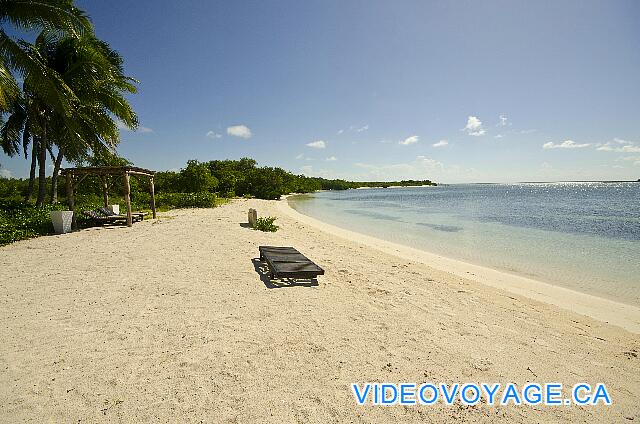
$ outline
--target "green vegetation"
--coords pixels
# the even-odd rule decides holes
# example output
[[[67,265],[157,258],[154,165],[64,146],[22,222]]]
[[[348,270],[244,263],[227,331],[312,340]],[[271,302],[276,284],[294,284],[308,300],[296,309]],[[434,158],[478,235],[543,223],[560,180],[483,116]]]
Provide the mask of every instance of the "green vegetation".
[[[0,147],[9,156],[23,155],[26,159],[31,152],[31,168],[29,189],[25,195],[26,201],[30,200],[34,190],[37,167],[38,173],[37,207],[45,204],[47,159],[49,155],[54,162],[50,203],[56,203],[58,178],[62,161],[79,162],[103,151],[113,150],[119,142],[119,124],[134,130],[138,124],[137,117],[125,97],[125,93],[136,93],[135,80],[124,75],[123,60],[108,44],[96,38],[89,20],[83,12],[74,7],[72,0],[53,0],[36,4],[25,0],[5,0],[0,9],[0,22],[7,21],[22,29],[41,30],[33,43],[21,39],[15,40],[0,30]],[[18,88],[14,74],[24,81]]]
[[[267,232],[275,232],[280,228],[274,223],[277,218],[269,216],[270,217],[261,217],[257,219],[253,227],[256,230]]]
[[[316,177],[309,177],[302,175],[295,175],[280,168],[268,167],[258,167],[255,160],[248,158],[243,158],[239,160],[215,160],[207,162],[189,161],[186,168],[178,172],[160,172],[156,174],[156,189],[161,192],[216,192],[222,197],[253,197],[263,199],[278,199],[283,195],[293,193],[307,193],[322,190],[341,190],[364,187],[416,186],[425,185],[436,185],[428,180],[409,180],[394,182],[356,182],[337,179],[333,180]]]
[[[20,201],[0,200],[0,245],[7,244],[19,240],[36,237],[40,235],[52,233],[53,228],[49,214],[51,210],[62,208],[49,205],[37,208],[31,205],[26,204]]]
[[[104,42],[95,37],[92,23],[87,15],[75,6],[73,0],[48,0],[40,3],[27,0],[2,0],[0,7],[0,88],[0,149],[9,156],[22,156],[30,162],[30,176],[28,180],[0,180],[0,244],[51,232],[48,211],[57,208],[60,169],[64,158],[71,163],[89,162],[114,150],[119,142],[119,125],[135,130],[139,121],[124,95],[136,92],[135,80],[125,75],[122,58]],[[8,34],[35,34],[36,38],[31,42]],[[47,178],[48,158],[53,162],[53,175]],[[34,206],[30,205],[34,193],[38,193]],[[10,26],[17,30],[5,32],[5,26]],[[44,205],[48,193],[51,206]]]
[[[155,198],[156,202],[156,207],[161,210],[165,210],[179,208],[209,208],[217,206],[220,202],[215,193],[201,192],[203,193],[158,193]],[[146,205],[143,209],[147,208],[150,202],[150,195],[147,193],[139,193],[136,198],[136,203],[139,205]]]

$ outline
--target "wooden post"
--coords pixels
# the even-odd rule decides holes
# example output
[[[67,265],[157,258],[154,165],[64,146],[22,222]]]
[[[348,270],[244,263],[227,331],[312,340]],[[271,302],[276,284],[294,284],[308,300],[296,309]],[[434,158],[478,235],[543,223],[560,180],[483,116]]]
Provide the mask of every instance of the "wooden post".
[[[128,172],[125,172],[124,175],[125,202],[127,211],[127,226],[131,227],[132,225],[131,203],[130,196],[130,177]]]
[[[156,212],[155,195],[154,182],[154,178],[152,177],[151,176],[149,180],[150,186],[151,201],[152,217],[154,219],[156,219]]]
[[[70,172],[65,174],[66,184],[66,191],[67,201],[69,209],[73,212],[72,219],[72,228],[73,230],[77,229],[76,217],[75,210],[74,193],[73,178],[73,174]]]
[[[109,205],[108,186],[107,181],[107,177],[103,175],[101,177],[103,188],[104,207],[107,208]]]

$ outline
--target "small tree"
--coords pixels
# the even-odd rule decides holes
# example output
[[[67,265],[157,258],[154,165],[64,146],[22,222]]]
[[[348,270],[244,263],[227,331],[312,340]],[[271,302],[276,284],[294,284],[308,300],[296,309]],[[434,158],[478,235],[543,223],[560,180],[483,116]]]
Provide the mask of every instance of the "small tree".
[[[218,185],[218,180],[212,176],[207,165],[194,160],[189,160],[187,163],[187,167],[181,170],[180,174],[181,186],[181,191],[193,193],[204,192],[214,192]]]
[[[263,199],[279,199],[286,191],[283,184],[283,179],[281,173],[276,168],[268,167],[265,167],[252,170],[247,179],[250,183],[250,189],[249,193],[258,198]]]

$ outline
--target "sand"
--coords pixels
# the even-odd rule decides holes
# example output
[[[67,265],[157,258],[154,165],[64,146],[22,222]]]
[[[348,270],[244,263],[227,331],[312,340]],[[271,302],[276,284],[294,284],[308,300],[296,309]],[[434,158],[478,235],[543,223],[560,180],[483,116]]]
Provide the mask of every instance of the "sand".
[[[298,215],[282,202],[239,200],[216,209],[171,211],[151,220],[126,227],[89,229],[65,235],[36,238],[0,248],[0,422],[453,422],[635,422],[640,420],[640,336],[633,330],[638,321],[633,309],[601,311],[609,302],[585,298],[573,303],[545,293],[545,286],[519,293],[509,277],[482,269],[467,273],[465,266],[436,259],[338,230]],[[455,405],[372,407],[357,407],[349,385],[354,382],[435,383],[495,382],[524,384],[528,382],[562,382],[567,388],[578,382],[607,383],[613,406],[473,406]],[[326,270],[317,285],[273,283],[257,271],[258,244],[294,245]],[[249,207],[257,208],[259,215],[277,215],[281,230],[275,233],[256,232],[243,225]]]

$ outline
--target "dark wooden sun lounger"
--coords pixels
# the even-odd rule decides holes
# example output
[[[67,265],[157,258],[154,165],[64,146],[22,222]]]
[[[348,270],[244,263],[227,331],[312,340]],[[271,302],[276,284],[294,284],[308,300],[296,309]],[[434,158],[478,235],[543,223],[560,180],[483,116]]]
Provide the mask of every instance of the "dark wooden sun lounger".
[[[98,211],[99,212],[103,215],[109,217],[124,217],[126,220],[126,215],[122,214],[117,214],[110,210],[110,209],[103,207],[104,208],[99,208]],[[131,213],[133,221],[139,220],[143,220],[145,216],[149,214],[146,212],[133,212]]]
[[[324,270],[293,247],[259,246],[260,255],[260,259],[266,262],[272,278],[301,279],[311,279],[315,278],[319,275],[324,275]]]
[[[88,217],[94,222],[98,224],[119,223],[126,223],[126,216],[122,216],[118,215],[114,216],[103,216],[99,214],[93,210],[82,211],[82,214]]]

